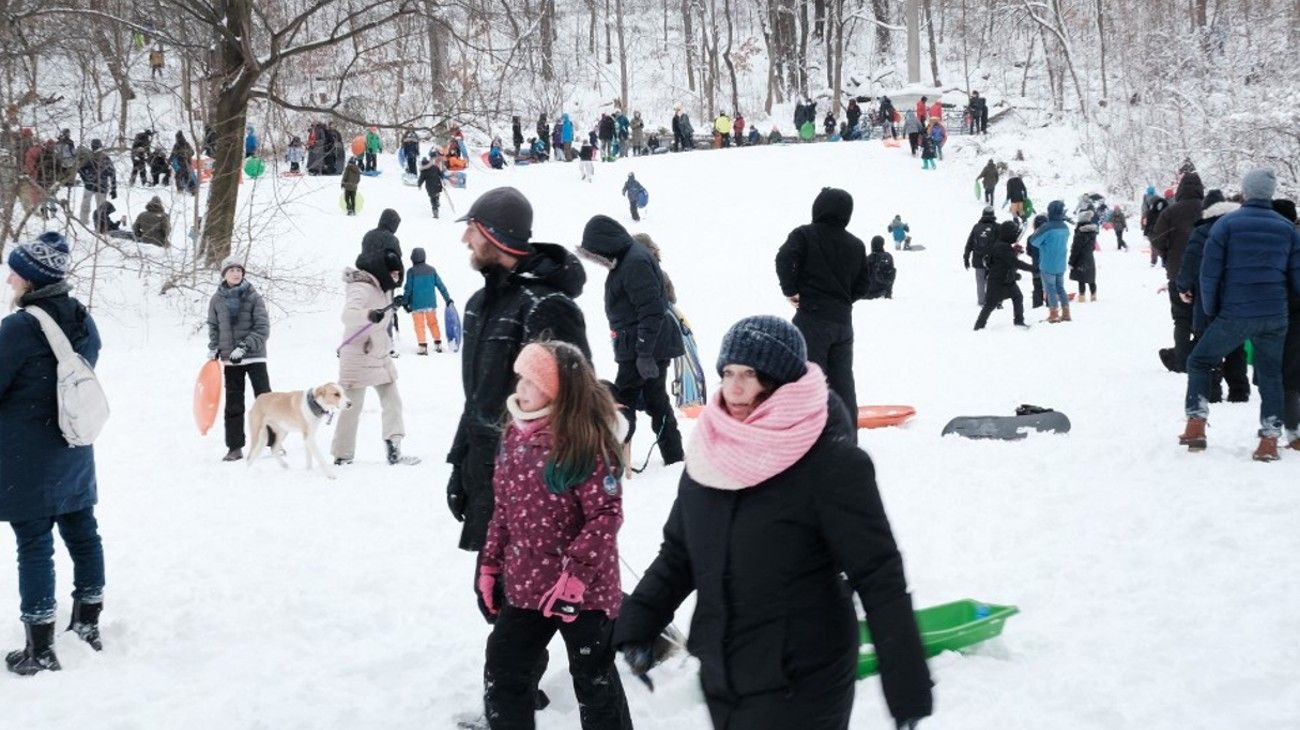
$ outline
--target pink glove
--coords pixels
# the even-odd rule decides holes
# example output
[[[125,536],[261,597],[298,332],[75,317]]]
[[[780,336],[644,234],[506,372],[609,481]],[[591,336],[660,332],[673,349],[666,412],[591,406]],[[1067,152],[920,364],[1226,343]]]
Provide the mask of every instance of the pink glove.
[[[543,596],[539,607],[545,617],[557,616],[567,624],[577,619],[585,590],[585,584],[580,580],[564,571],[560,576],[555,586]]]
[[[497,604],[497,583],[501,570],[497,567],[486,565],[481,565],[477,581],[477,591],[479,595],[479,599],[485,618],[494,618],[499,612],[500,608]]]

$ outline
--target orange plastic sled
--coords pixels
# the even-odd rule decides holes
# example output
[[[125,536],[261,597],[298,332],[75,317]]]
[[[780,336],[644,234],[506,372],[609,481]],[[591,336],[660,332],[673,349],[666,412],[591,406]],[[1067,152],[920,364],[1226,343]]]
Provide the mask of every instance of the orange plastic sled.
[[[858,407],[858,428],[878,428],[899,425],[911,419],[916,413],[915,407],[902,405],[873,405]]]
[[[196,424],[202,436],[206,434],[215,422],[220,405],[222,393],[222,365],[218,360],[210,359],[203,365],[196,381],[193,398],[193,413]]]
[[[684,417],[692,419],[697,418],[705,406],[702,404],[692,404],[688,405],[680,406],[679,410]]]

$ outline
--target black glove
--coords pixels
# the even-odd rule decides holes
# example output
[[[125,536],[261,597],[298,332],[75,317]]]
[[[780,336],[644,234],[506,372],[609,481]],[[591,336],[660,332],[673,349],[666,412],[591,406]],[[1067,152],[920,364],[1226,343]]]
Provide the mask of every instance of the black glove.
[[[653,644],[649,643],[628,643],[619,647],[630,670],[634,676],[645,684],[651,692],[655,691],[653,681],[649,678],[648,672],[655,664]]]
[[[392,299],[392,302],[395,307],[405,307],[403,294],[395,294]]]
[[[657,364],[652,357],[645,357],[643,356],[636,359],[636,367],[639,375],[645,380],[651,380],[655,378],[659,375],[659,369]]]
[[[964,266],[966,270],[970,270],[971,266],[969,261],[964,261]]]
[[[377,324],[383,321],[386,315],[386,311],[383,309],[371,309],[368,314],[367,317],[370,322]]]
[[[464,515],[466,504],[466,499],[460,466],[454,466],[447,487],[447,503],[452,516],[459,522],[464,522]]]
[[[116,200],[117,198],[117,191],[115,187],[111,192],[110,197],[111,199]]]

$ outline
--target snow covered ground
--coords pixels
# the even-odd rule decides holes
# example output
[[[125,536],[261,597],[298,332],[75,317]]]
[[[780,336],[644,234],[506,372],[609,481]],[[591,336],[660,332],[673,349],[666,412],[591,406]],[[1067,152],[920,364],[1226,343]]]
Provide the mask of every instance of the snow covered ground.
[[[930,662],[937,682],[935,728],[1156,728],[1285,727],[1300,722],[1300,585],[1293,557],[1300,553],[1300,456],[1290,451],[1276,464],[1251,463],[1258,404],[1214,406],[1209,452],[1191,456],[1177,446],[1184,380],[1164,372],[1155,355],[1170,330],[1162,274],[1149,268],[1139,235],[1123,255],[1106,232],[1098,258],[1100,302],[1074,306],[1074,323],[1016,330],[1003,310],[983,333],[970,331],[977,312],[972,276],[959,263],[966,234],[980,213],[972,180],[988,156],[1006,159],[1023,147],[1029,190],[1040,206],[1098,188],[1067,136],[1025,131],[986,143],[954,137],[937,172],[880,141],[699,152],[598,164],[595,183],[580,183],[577,165],[551,164],[501,171],[471,170],[469,189],[449,193],[458,212],[491,186],[516,185],[534,202],[536,240],[575,245],[589,216],[604,212],[656,237],[710,369],[723,331],[736,319],[754,313],[792,314],[777,287],[772,261],[789,228],[808,221],[812,198],[823,185],[844,187],[856,197],[852,231],[867,241],[900,213],[924,252],[898,253],[895,298],[856,307],[858,393],[862,403],[912,403],[919,416],[902,428],[864,431],[918,607],[968,597],[1020,606],[1001,639],[970,655],[945,654]],[[108,582],[102,655],[64,635],[57,646],[65,671],[28,680],[0,677],[2,726],[30,728],[442,728],[479,707],[485,626],[470,593],[473,556],[455,549],[459,528],[445,509],[446,454],[462,402],[456,354],[419,358],[405,328],[398,365],[408,433],[404,449],[425,459],[415,468],[384,465],[377,402],[366,402],[357,461],[333,483],[301,469],[301,447],[290,441],[291,471],[270,462],[223,464],[220,425],[201,439],[192,425],[189,393],[207,347],[194,304],[162,300],[125,275],[95,293],[105,346],[99,368],[115,411],[97,450]],[[338,179],[262,179],[251,205],[289,198],[283,220],[257,244],[249,266],[255,285],[273,250],[277,265],[301,262],[320,285],[311,297],[277,298],[270,346],[272,386],[280,390],[303,389],[335,378],[342,287],[338,275],[384,206],[400,211],[403,248],[424,247],[460,303],[480,285],[446,201],[442,221],[430,218],[424,193],[401,185],[395,159],[383,157],[383,177],[363,180],[364,211],[353,219],[338,211]],[[638,729],[708,728],[692,660],[673,660],[655,671],[657,693],[624,679]],[[681,467],[665,468],[656,459],[648,471],[627,484],[621,554],[640,571],[654,557]],[[1015,443],[974,442],[938,436],[949,417],[1010,411],[1022,402],[1068,412],[1074,432]],[[555,703],[537,717],[542,730],[578,727],[576,707],[558,643],[543,685]],[[613,374],[602,306],[603,272],[593,266],[582,302],[599,372]],[[853,728],[891,728],[876,678],[860,682]],[[651,192],[643,223],[632,225],[618,188],[632,170]],[[71,567],[59,553],[61,620],[67,620]],[[18,608],[13,568],[0,571],[0,596]],[[21,626],[0,621],[0,647],[21,644]],[[126,202],[133,216],[154,191],[135,189]],[[13,541],[0,538],[0,563],[13,564]],[[690,602],[675,623],[689,624]]]

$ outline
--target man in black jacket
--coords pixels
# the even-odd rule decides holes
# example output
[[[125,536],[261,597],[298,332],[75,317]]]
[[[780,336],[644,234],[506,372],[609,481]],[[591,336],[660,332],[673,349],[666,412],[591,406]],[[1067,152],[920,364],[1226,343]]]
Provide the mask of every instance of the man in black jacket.
[[[963,255],[963,265],[968,271],[974,266],[977,292],[977,305],[983,307],[986,301],[987,277],[984,259],[997,239],[998,227],[994,208],[990,205],[986,205],[979,220],[973,227],[968,237]]]
[[[1150,240],[1153,251],[1159,252],[1164,257],[1173,325],[1173,347],[1160,350],[1158,354],[1163,364],[1172,372],[1179,373],[1186,372],[1186,360],[1192,349],[1192,305],[1183,301],[1179,295],[1176,280],[1192,230],[1201,218],[1204,195],[1204,186],[1198,174],[1190,171],[1179,182],[1173,202],[1159,213]]]
[[[1019,327],[1025,327],[1023,297],[1017,282],[1020,270],[1032,273],[1033,267],[1017,257],[1022,249],[1017,243],[1021,230],[1016,221],[1004,221],[997,227],[997,240],[991,244],[988,253],[988,287],[985,301],[974,327],[976,331],[984,328],[993,310],[1005,299],[1011,299],[1013,308],[1013,323]]]
[[[494,506],[492,479],[507,395],[513,392],[513,362],[524,345],[539,338],[565,341],[577,346],[590,359],[583,314],[573,299],[581,294],[587,275],[576,257],[557,244],[531,243],[532,207],[526,198],[515,188],[503,187],[485,192],[458,221],[468,223],[462,239],[470,250],[470,265],[484,276],[485,284],[466,303],[461,360],[465,404],[447,460],[453,469],[447,488],[448,504],[453,516],[464,523],[459,545],[465,551],[481,550]]]
[[[385,209],[381,214],[376,227],[364,235],[361,245],[361,252],[363,256],[368,254],[380,256],[382,260],[397,261],[399,274],[395,280],[399,288],[404,282],[404,268],[401,264],[403,258],[400,242],[395,233],[401,221],[399,214],[394,209]]]
[[[616,397],[629,424],[628,440],[635,431],[635,410],[641,402],[650,416],[661,455],[668,466],[683,459],[682,441],[665,386],[669,360],[684,353],[681,333],[667,313],[669,306],[659,265],[648,248],[637,245],[621,225],[609,217],[598,215],[589,220],[584,230],[580,253],[610,269],[605,286],[605,308],[613,341],[614,355],[618,370],[615,381]]]
[[[775,265],[782,292],[797,309],[793,322],[803,335],[807,343],[809,360],[819,365],[826,373],[831,389],[837,393],[856,421],[857,403],[852,365],[854,336],[851,317],[852,303],[865,297],[869,286],[869,270],[866,264],[867,253],[863,242],[846,230],[852,214],[854,200],[847,191],[830,187],[822,189],[813,204],[812,223],[795,228],[777,253]]]

